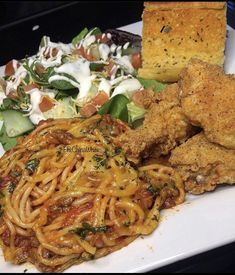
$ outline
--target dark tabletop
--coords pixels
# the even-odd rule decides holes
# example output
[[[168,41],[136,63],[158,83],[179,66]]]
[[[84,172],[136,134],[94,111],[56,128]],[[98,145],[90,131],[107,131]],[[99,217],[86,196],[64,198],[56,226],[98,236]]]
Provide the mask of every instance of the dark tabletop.
[[[86,26],[87,28],[97,26],[104,30],[107,28],[114,28],[140,21],[143,8],[143,2],[131,1],[114,1],[110,2],[80,1],[49,1],[45,2],[39,1],[0,1],[0,53],[0,65],[4,64],[13,58],[19,59],[24,57],[26,52],[29,55],[34,54],[37,50],[41,38],[44,34],[50,36],[52,41],[70,42],[77,32]],[[167,272],[174,273],[200,273],[204,272],[211,273],[218,273],[222,272],[231,273],[235,271],[235,243],[233,243],[195,256],[164,267],[153,271],[155,273],[163,273]],[[235,2],[228,2],[228,6],[227,17],[229,25],[235,28]],[[32,27],[39,25],[38,30],[32,31]]]

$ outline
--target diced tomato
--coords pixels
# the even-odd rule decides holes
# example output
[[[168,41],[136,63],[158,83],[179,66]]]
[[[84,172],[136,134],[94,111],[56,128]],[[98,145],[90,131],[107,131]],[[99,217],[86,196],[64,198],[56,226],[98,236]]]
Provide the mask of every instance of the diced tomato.
[[[110,40],[107,36],[107,34],[99,34],[97,35],[96,36],[96,40],[100,42],[98,43],[106,43]]]
[[[14,74],[15,72],[15,70],[13,66],[13,60],[12,60],[6,64],[5,69],[5,74],[6,76],[10,76]],[[17,63],[17,68],[20,66],[18,62]]]
[[[139,90],[135,92],[134,92],[132,96],[132,100],[134,103],[136,105],[140,107],[142,107],[145,105],[143,104],[144,98],[144,90]]]
[[[90,49],[88,49],[87,51],[86,49],[86,54],[85,58],[89,61],[93,61],[94,59],[94,58]]]
[[[107,66],[104,66],[104,71],[108,73],[107,74],[110,78],[113,73],[114,66],[116,66],[112,61],[110,62],[109,63]]]
[[[98,108],[104,104],[109,100],[109,96],[103,91],[102,91],[97,94],[97,95],[92,98],[90,102],[84,105],[80,110],[80,114],[85,117],[89,117],[96,113]]]
[[[57,48],[53,48],[52,53],[52,57],[58,56],[57,55],[59,51]]]
[[[51,52],[51,56],[50,55],[50,51],[46,49],[45,50],[43,53],[44,57],[48,59],[48,58],[52,57],[50,56],[55,57],[58,53],[58,49],[57,48],[53,48]]]
[[[26,85],[23,87],[25,92],[27,92],[33,89],[38,88],[39,88],[39,84],[38,86],[36,83],[32,83],[27,85]]]
[[[51,98],[47,96],[43,96],[40,104],[39,105],[40,110],[43,112],[45,112],[53,108],[55,104],[54,103],[52,99]]]
[[[53,48],[51,55],[54,57],[57,56],[57,55],[59,51],[57,48]]]
[[[14,100],[20,99],[19,98],[19,97],[16,92],[12,90],[11,92],[10,90],[10,94],[9,92],[8,97]]]
[[[141,53],[140,55],[140,53],[134,53],[133,55],[132,53],[131,60],[132,65],[135,69],[139,69],[142,65]]]
[[[109,100],[109,96],[103,91],[100,92],[93,98],[92,99],[93,106],[94,104],[97,108],[97,106],[101,106]]]
[[[36,63],[35,66],[36,73],[40,76],[45,72],[45,69],[43,65],[39,63]]]
[[[80,110],[80,114],[84,117],[88,117],[86,118],[90,117],[97,112],[97,110],[96,106],[92,103],[87,103],[87,104],[83,106]]]
[[[80,47],[75,49],[74,52],[74,53],[83,57],[85,56],[85,50],[83,46]]]
[[[74,50],[75,53],[85,58],[89,61],[93,61],[94,59],[92,55],[91,50],[89,49],[86,50],[83,46],[80,47]]]

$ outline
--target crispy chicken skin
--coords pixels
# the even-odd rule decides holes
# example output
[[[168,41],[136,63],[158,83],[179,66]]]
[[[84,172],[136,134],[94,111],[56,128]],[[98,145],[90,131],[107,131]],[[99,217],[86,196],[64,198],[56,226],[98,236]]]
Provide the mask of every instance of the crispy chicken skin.
[[[203,128],[206,136],[211,142],[217,143],[231,149],[235,149],[235,79],[234,75],[225,75],[222,68],[216,65],[212,65],[196,59],[191,59],[187,67],[183,70],[179,84],[182,91],[181,96],[182,94],[181,105],[184,113],[192,124]]]
[[[222,184],[224,183],[231,184],[235,183],[235,151],[211,142],[206,138],[203,132],[199,133],[191,138],[185,143],[181,145],[173,150],[169,161],[173,168],[176,168],[182,176],[185,183],[185,190],[193,194],[200,194],[206,191],[211,191],[215,189],[218,184]]]
[[[141,157],[148,157],[153,149],[157,155],[166,155],[179,144],[191,136],[193,127],[188,122],[183,114],[180,106],[179,93],[180,92],[178,84],[171,84],[163,92],[155,94],[154,96],[148,112],[145,117],[144,124],[135,130],[130,129],[115,140],[116,144],[122,147],[129,160],[137,164],[140,158]]]

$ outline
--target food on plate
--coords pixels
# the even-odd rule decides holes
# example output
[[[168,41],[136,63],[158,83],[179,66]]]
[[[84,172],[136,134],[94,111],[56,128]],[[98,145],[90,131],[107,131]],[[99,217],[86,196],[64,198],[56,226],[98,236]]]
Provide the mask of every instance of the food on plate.
[[[203,132],[191,138],[185,143],[176,148],[171,152],[171,156],[169,161],[172,167],[177,169],[177,170],[181,175],[185,183],[185,187],[186,191],[195,194],[200,194],[206,191],[211,191],[215,189],[217,185],[222,184],[235,184],[235,151],[231,149],[228,149],[218,144],[212,143],[208,140]]]
[[[160,81],[169,82],[174,82],[178,80],[180,72],[187,64],[191,57],[197,57],[204,61],[222,66],[224,62],[224,54],[226,34],[226,2],[145,2],[145,8],[143,14],[142,47],[142,54],[143,64],[139,71],[139,75],[144,78],[156,79]]]
[[[27,136],[18,140],[18,144],[0,159],[0,241],[6,261],[16,264],[31,262],[40,270],[44,272],[61,272],[72,265],[104,256],[127,245],[140,235],[148,235],[158,226],[161,209],[171,207],[184,201],[184,187],[180,176],[174,169],[157,164],[134,167],[127,161],[121,148],[114,145],[113,139],[128,130],[128,125],[108,115],[97,115],[86,119],[78,118],[49,120],[40,122],[36,129]]]
[[[145,80],[138,77],[137,71],[141,64],[141,37],[124,31],[110,29],[102,33],[99,28],[84,29],[68,44],[52,42],[48,36],[44,36],[41,41],[38,52],[34,55],[20,60],[13,59],[6,64],[4,76],[0,79],[0,109],[4,123],[3,134],[12,139],[28,133],[42,120],[63,118],[84,117],[89,117],[97,113],[104,114],[108,113],[127,122],[131,126],[135,121],[144,117],[145,109],[135,105],[132,99],[135,93],[143,90],[150,85],[158,92],[166,86],[154,80]],[[5,150],[11,148],[10,143],[6,143]],[[14,121],[21,121],[16,129]],[[0,142],[4,143],[0,136]],[[12,118],[7,120],[8,116]]]
[[[192,59],[184,70],[181,75],[180,86],[182,90],[182,96],[181,103],[183,111],[186,116],[192,124],[203,128],[206,136],[211,142],[217,143],[231,149],[235,149],[235,79],[234,75],[226,75],[220,67],[216,65],[209,64],[197,59]]]
[[[148,89],[148,97],[145,93],[145,99],[144,103],[148,102],[148,108],[143,125],[135,129],[129,129],[115,139],[115,143],[122,147],[129,161],[136,163],[143,161],[150,163],[161,163],[162,156],[166,156],[165,161],[166,165],[173,167],[179,172],[183,178],[186,190],[194,194],[198,194],[208,191],[214,190],[217,184],[227,183],[231,184],[235,183],[233,164],[235,159],[234,143],[235,137],[234,124],[235,126],[235,112],[232,106],[235,101],[235,80],[234,75],[225,75],[222,68],[220,66],[207,63],[198,59],[193,58],[180,75],[180,79],[177,83],[169,85],[161,93],[153,94]],[[203,133],[197,134],[203,130]]]
[[[115,143],[122,147],[125,152],[128,159],[133,162],[138,163],[142,157],[146,158],[151,154],[154,149],[155,153],[155,156],[160,155],[167,155],[171,150],[191,136],[195,131],[193,126],[188,121],[182,111],[180,104],[180,90],[178,84],[170,84],[162,93],[153,94],[150,106],[144,120],[143,125],[142,125],[136,129],[130,129],[116,138]]]
[[[140,236],[151,234],[159,224],[161,210],[183,203],[187,192],[198,194],[214,190],[219,184],[235,184],[234,152],[235,146],[235,112],[233,106],[235,99],[235,75],[225,75],[223,71],[226,24],[226,2],[195,2],[191,3],[177,2],[146,2],[143,14],[143,38],[141,51],[141,37],[127,32],[109,29],[102,33],[99,28],[84,29],[68,44],[52,42],[49,37],[43,36],[36,55],[19,60],[12,60],[6,64],[4,76],[0,77],[0,142],[7,152],[0,159],[0,244],[6,261],[14,264],[31,263],[44,273],[61,272],[73,265],[105,256],[126,246]]]

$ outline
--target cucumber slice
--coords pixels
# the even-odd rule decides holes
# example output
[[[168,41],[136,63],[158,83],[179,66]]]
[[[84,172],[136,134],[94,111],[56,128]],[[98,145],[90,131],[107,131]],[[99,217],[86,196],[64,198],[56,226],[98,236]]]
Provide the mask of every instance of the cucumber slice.
[[[28,117],[25,116],[20,112],[13,110],[7,110],[1,112],[3,117],[5,127],[7,135],[10,137],[15,137],[23,134],[29,131],[34,129],[34,126]]]

